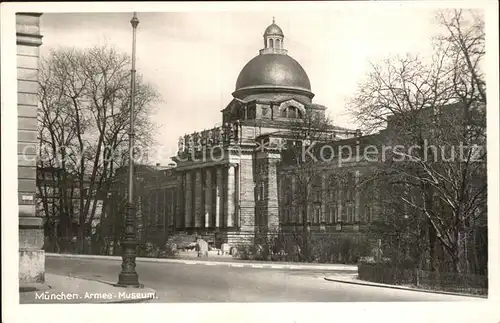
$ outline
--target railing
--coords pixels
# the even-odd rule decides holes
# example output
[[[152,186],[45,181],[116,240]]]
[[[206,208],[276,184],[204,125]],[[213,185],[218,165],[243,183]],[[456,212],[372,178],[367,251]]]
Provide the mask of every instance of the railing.
[[[451,292],[468,294],[487,295],[488,291],[488,277],[486,276],[467,273],[434,272],[417,269],[405,269],[394,267],[390,264],[374,263],[362,263],[358,265],[358,271],[359,279],[369,281],[380,283],[398,285],[406,285],[430,290]]]
[[[230,143],[234,143],[238,141],[240,130],[240,126],[238,122],[233,123],[227,123],[223,126],[186,135],[180,137],[178,143],[178,154],[182,154],[190,152],[194,150],[202,150],[209,147],[224,145]]]

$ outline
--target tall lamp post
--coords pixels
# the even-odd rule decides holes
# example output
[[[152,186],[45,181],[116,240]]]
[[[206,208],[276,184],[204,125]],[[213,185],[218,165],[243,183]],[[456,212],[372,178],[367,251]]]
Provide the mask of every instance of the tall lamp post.
[[[122,257],[122,269],[119,275],[117,286],[126,287],[143,287],[139,283],[138,276],[135,267],[137,239],[136,234],[136,223],[134,201],[133,197],[134,177],[134,153],[133,155],[135,131],[134,133],[135,123],[134,117],[135,113],[135,98],[136,76],[135,64],[136,58],[136,30],[139,23],[136,12],[130,22],[132,26],[133,30],[132,57],[131,82],[130,120],[129,139],[129,157],[128,198],[125,219],[125,231],[123,236],[122,245],[123,252]]]

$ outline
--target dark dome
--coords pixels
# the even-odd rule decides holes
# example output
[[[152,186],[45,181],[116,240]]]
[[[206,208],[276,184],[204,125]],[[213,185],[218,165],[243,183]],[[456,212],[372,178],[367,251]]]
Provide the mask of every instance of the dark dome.
[[[284,36],[282,29],[277,25],[274,23],[270,25],[265,29],[264,36],[267,35],[277,35]]]
[[[281,54],[267,54],[257,56],[252,59],[244,66],[237,79],[236,86],[236,91],[244,89],[272,88],[304,91],[311,92],[311,88],[310,81],[305,71],[299,63],[290,56]]]

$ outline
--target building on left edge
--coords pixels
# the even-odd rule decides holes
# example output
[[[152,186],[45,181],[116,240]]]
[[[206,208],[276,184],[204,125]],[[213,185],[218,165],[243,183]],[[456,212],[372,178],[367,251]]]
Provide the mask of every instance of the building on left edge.
[[[19,229],[19,279],[20,285],[28,283],[43,283],[45,279],[45,257],[43,249],[44,236],[42,218],[37,217],[35,204],[36,186],[36,163],[37,153],[36,149],[37,137],[38,78],[39,62],[39,49],[42,42],[42,36],[40,32],[40,13],[16,13],[17,73],[18,148],[18,179]]]

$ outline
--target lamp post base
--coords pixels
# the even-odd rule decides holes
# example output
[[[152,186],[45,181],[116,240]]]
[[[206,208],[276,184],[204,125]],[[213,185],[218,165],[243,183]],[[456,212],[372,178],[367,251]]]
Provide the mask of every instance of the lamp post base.
[[[136,265],[135,261],[136,257],[136,251],[137,243],[136,239],[135,222],[135,210],[133,205],[130,202],[127,206],[127,211],[125,219],[125,231],[124,238],[122,244],[123,251],[121,271],[119,275],[117,286],[128,287],[140,287],[141,285],[138,280],[138,275],[135,269]]]
[[[144,285],[142,284],[132,285],[120,283],[113,284],[114,287],[125,288],[136,288],[140,289],[144,288]]]
[[[119,279],[118,283],[114,284],[114,286],[119,287],[143,288],[144,286],[145,285],[139,283],[138,281],[138,277],[137,273],[120,273],[119,275]]]

